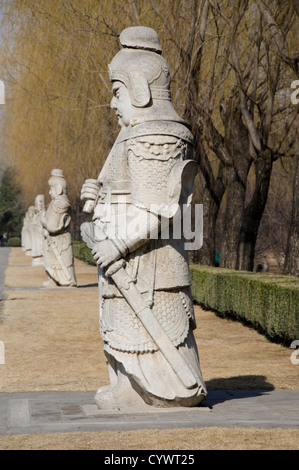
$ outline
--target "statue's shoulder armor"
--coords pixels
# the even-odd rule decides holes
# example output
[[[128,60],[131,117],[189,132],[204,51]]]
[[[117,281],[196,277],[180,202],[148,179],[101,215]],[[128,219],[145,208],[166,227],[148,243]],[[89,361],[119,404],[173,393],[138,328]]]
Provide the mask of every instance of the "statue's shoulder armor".
[[[67,198],[63,196],[56,197],[51,203],[52,208],[51,206],[52,211],[58,214],[62,214],[66,213],[69,209],[70,207],[70,203]]]
[[[153,136],[158,136],[160,137],[165,136],[167,137],[171,136],[190,144],[193,145],[193,136],[186,123],[166,120],[151,120],[138,123],[131,125],[123,132],[119,138],[119,142],[131,139],[138,137]]]
[[[152,160],[157,160],[162,162],[166,162],[171,159],[180,157],[184,159],[184,148],[187,144],[181,140],[176,137],[172,136],[162,135],[148,135],[144,136],[141,136],[129,139],[127,142],[127,151],[130,152],[131,151],[135,156],[149,161]]]
[[[70,204],[66,196],[59,196],[51,201],[47,210],[45,218],[46,218],[46,224],[45,226],[50,233],[57,233],[64,229],[69,225],[70,221],[70,216],[69,212]]]
[[[132,129],[129,137],[126,142],[127,149],[128,163],[131,185],[132,203],[137,206],[152,210],[153,206],[169,204],[169,186],[173,172],[184,160],[190,159],[193,152],[192,136],[187,127],[177,123],[169,123],[172,125],[167,126],[168,122],[160,123],[154,122],[155,126],[145,126],[145,124],[141,124],[138,129]],[[177,203],[177,200],[171,202]]]

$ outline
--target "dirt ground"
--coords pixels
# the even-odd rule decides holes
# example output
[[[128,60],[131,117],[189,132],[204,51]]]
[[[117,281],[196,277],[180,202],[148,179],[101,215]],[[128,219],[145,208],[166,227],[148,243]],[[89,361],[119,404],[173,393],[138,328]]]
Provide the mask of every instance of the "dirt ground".
[[[0,392],[59,391],[93,391],[109,382],[98,326],[98,297],[96,268],[76,260],[77,288],[46,289],[41,287],[47,276],[42,267],[31,267],[31,257],[26,256],[20,248],[12,248],[5,280],[5,285],[16,289],[6,289],[4,305],[0,313],[0,339],[5,343],[5,365],[0,366]],[[198,346],[203,376],[209,389],[280,389],[291,390],[298,389],[298,366],[290,362],[291,350],[287,347],[269,342],[266,338],[254,330],[234,321],[220,318],[213,313],[195,306],[196,317],[198,327],[195,333]],[[22,436],[0,436],[0,449],[182,449],[299,449],[299,430],[267,429],[239,429],[203,428],[199,429],[189,429],[119,432],[54,434],[37,434]]]

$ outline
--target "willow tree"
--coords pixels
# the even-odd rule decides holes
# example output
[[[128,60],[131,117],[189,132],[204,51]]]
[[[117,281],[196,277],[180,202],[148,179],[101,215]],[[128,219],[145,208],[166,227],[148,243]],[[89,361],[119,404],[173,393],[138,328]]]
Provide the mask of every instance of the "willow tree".
[[[252,270],[254,250],[260,222],[266,203],[273,164],[277,159],[292,156],[297,130],[297,107],[290,108],[288,92],[296,70],[296,52],[287,52],[294,49],[298,20],[295,7],[296,1],[227,0],[142,0],[125,3],[120,0],[66,0],[10,0],[2,11],[3,31],[2,67],[8,86],[9,98],[6,107],[6,138],[9,157],[15,160],[27,204],[31,204],[36,192],[44,192],[51,168],[59,167],[64,170],[69,186],[69,193],[73,206],[80,212],[79,193],[85,177],[96,177],[118,130],[113,115],[109,110],[110,92],[107,65],[119,47],[118,36],[124,27],[141,24],[156,28],[172,74],[172,94],[178,113],[190,122],[195,139],[195,156],[199,164],[201,186],[195,193],[200,195],[194,202],[204,202],[204,244],[198,255],[199,262],[214,264],[216,231],[220,208],[224,212],[221,251],[221,266]]]
[[[86,177],[96,177],[105,158],[113,137],[113,133],[118,131],[112,125],[109,111],[110,89],[107,68],[111,51],[118,47],[117,32],[112,32],[105,19],[105,14],[111,14],[111,1],[100,2],[89,0],[84,2],[83,11],[81,1],[61,2],[57,0],[45,1],[28,0],[24,1],[15,0],[7,3],[2,13],[3,30],[2,70],[6,82],[8,95],[3,123],[3,138],[7,144],[7,158],[15,164],[18,171],[18,178],[23,190],[26,206],[31,205],[37,193],[48,193],[48,179],[53,168],[63,169],[68,185],[68,193],[73,206],[79,211],[80,188]]]

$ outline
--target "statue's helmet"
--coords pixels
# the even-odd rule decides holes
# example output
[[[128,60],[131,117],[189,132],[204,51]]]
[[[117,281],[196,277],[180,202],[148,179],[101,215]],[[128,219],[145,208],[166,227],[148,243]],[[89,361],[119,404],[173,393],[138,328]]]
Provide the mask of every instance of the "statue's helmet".
[[[151,100],[164,100],[170,102],[171,98],[170,89],[170,75],[168,65],[166,61],[161,55],[162,51],[157,34],[153,29],[141,26],[125,28],[120,35],[120,42],[123,47],[115,56],[109,65],[109,76],[111,81],[119,81],[125,84],[129,92],[132,104],[138,108],[142,108],[148,105]]]
[[[51,177],[48,182],[50,186],[51,186],[55,187],[56,193],[59,194],[65,194],[67,190],[67,184],[63,174],[63,171],[60,169],[53,169],[51,172]]]

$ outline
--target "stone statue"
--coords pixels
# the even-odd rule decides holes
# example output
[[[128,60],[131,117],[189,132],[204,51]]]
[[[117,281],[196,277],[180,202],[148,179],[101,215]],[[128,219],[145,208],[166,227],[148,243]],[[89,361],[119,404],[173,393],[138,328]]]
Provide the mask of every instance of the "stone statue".
[[[32,220],[31,227],[32,254],[32,266],[44,266],[43,257],[43,250],[44,234],[44,230],[41,222],[41,218],[45,212],[45,200],[44,195],[37,195],[35,199],[35,213]]]
[[[28,235],[28,210],[27,210],[24,217],[21,232],[21,246],[23,251],[26,251],[26,246]]]
[[[23,249],[25,252],[26,256],[32,256],[32,238],[31,234],[32,230],[32,224],[35,213],[35,206],[29,206],[24,218],[23,223],[23,225],[21,235],[21,245]]]
[[[45,269],[49,279],[43,283],[45,287],[53,287],[58,286],[73,287],[77,285],[74,266],[74,259],[71,234],[69,227],[71,219],[69,212],[70,208],[70,203],[67,196],[67,185],[61,169],[54,169],[51,173],[51,177],[49,181],[51,201],[46,211],[41,217],[41,222],[44,229],[44,245],[43,252]]]
[[[162,236],[162,226],[169,222],[170,230],[182,204],[190,202],[197,165],[192,158],[193,138],[188,126],[176,113],[171,103],[169,67],[161,54],[161,49],[156,32],[148,27],[132,27],[124,30],[119,37],[123,47],[108,65],[113,95],[111,106],[116,112],[121,130],[97,180],[86,180],[81,190],[81,199],[85,201],[83,212],[93,212],[92,222],[81,224],[81,237],[91,249],[99,268],[100,314],[100,327],[111,383],[99,389],[95,397],[99,409],[123,409],[144,404],[163,407],[174,406],[196,406],[206,397],[207,393],[200,369],[197,347],[192,330],[196,327],[190,288],[190,277],[187,253],[184,249],[184,240],[170,233],[168,237]]]

